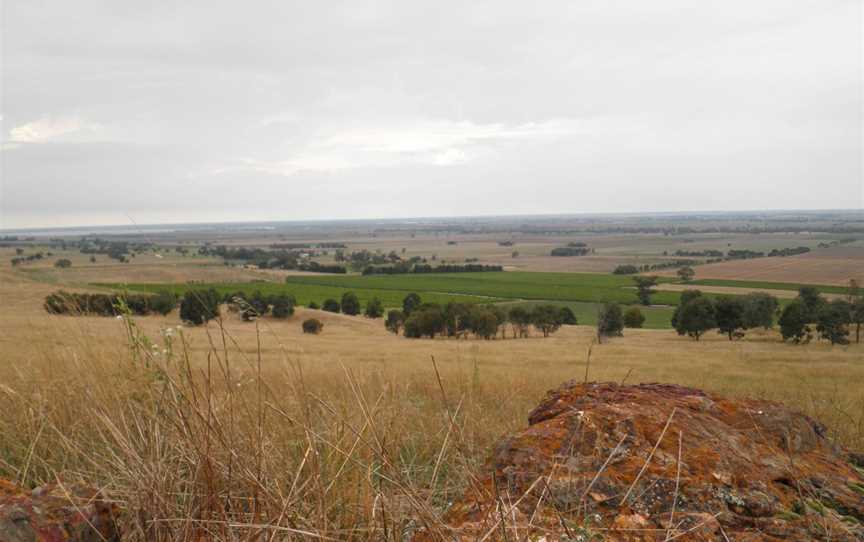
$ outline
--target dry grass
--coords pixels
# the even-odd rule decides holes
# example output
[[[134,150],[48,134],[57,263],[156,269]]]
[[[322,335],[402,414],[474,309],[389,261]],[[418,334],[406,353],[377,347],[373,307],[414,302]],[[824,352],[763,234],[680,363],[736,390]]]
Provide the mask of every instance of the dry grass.
[[[437,516],[452,498],[468,487],[496,438],[525,424],[527,415],[545,391],[572,377],[582,379],[593,330],[583,327],[566,328],[551,338],[498,341],[410,340],[386,334],[381,322],[316,312],[326,325],[320,337],[300,333],[304,310],[285,323],[266,319],[255,325],[233,318],[166,337],[165,328],[176,328],[176,317],[128,320],[47,316],[39,306],[42,295],[53,288],[0,273],[0,297],[10,302],[0,321],[0,475],[31,485],[61,477],[103,486],[131,513],[123,517],[135,539],[253,538],[398,539],[419,526],[444,534]],[[636,382],[673,382],[730,394],[778,399],[827,423],[835,439],[854,448],[864,448],[864,346],[834,347],[822,343],[803,346],[781,345],[774,334],[758,334],[736,343],[714,335],[696,344],[669,331],[628,331],[625,337],[592,348],[590,379]]]

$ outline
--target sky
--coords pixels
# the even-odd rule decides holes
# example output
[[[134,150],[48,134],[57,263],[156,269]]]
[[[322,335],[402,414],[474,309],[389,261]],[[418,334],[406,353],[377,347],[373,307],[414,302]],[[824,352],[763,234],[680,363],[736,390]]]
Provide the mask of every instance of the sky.
[[[858,0],[707,0],[429,1],[181,2],[0,0],[0,228],[122,224],[648,211],[864,208],[864,137],[862,133],[862,2]]]

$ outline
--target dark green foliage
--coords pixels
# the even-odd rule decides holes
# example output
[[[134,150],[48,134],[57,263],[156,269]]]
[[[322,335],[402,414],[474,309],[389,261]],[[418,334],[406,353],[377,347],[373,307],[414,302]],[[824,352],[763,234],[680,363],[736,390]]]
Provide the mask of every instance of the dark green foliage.
[[[318,310],[320,307],[318,303],[314,301],[310,301],[308,305],[308,308],[311,309]]]
[[[681,292],[679,302],[671,318],[671,324],[674,329],[678,329],[677,323],[682,309],[689,301],[702,296],[702,291],[693,289],[695,290],[685,290]],[[682,336],[684,334],[679,332]]]
[[[624,264],[626,265],[619,265],[614,269],[613,274],[620,275],[630,275],[637,274],[640,270],[634,265]]]
[[[727,335],[730,341],[734,338],[738,338],[743,337],[745,307],[744,303],[741,299],[727,296],[721,296],[714,301],[715,320],[719,333]]]
[[[164,316],[171,312],[176,306],[179,298],[174,294],[166,291],[162,291],[151,297],[149,300],[151,310]]]
[[[625,311],[623,316],[623,320],[625,327],[632,328],[642,328],[645,321],[645,317],[641,311],[638,307],[631,307],[626,311]]]
[[[780,331],[784,341],[791,340],[796,343],[802,342],[809,342],[810,338],[809,318],[807,308],[802,300],[796,299],[787,305],[782,311],[778,321],[780,327]]]
[[[574,313],[570,307],[565,306],[560,308],[560,320],[563,325],[578,325],[578,321]]]
[[[530,312],[523,307],[519,306],[515,306],[509,311],[508,319],[512,325],[514,338],[518,335],[519,337],[523,338],[528,337],[529,328],[532,320]]]
[[[443,311],[439,305],[422,305],[413,310],[404,323],[404,332],[406,337],[413,338],[428,337],[434,339],[435,336],[444,332],[445,326]]]
[[[468,329],[478,337],[488,340],[496,336],[499,324],[499,320],[494,311],[487,307],[480,306],[476,306],[471,309],[469,317],[467,320]]]
[[[219,315],[219,307],[220,299],[215,289],[204,290],[187,291],[183,296],[180,306],[180,316],[181,320],[197,325],[203,324]]]
[[[761,327],[765,329],[770,329],[773,325],[774,316],[779,306],[777,298],[769,294],[758,292],[753,292],[743,297],[744,308],[743,321],[743,327],[746,329]]]
[[[270,308],[268,300],[264,297],[260,291],[255,291],[241,306],[241,318],[246,321],[252,321],[267,314]]]
[[[802,302],[808,324],[809,323],[815,322],[822,306],[826,301],[821,297],[820,292],[817,288],[809,286],[804,286],[799,289],[798,299]]]
[[[63,259],[59,259],[55,262],[54,267],[63,269],[68,268],[72,266],[72,262],[68,259],[62,258]]]
[[[858,297],[851,303],[850,312],[850,324],[855,325],[855,337],[856,343],[860,343],[861,335],[861,328],[864,323],[864,297]]]
[[[379,318],[383,316],[384,312],[384,308],[383,304],[379,298],[375,297],[368,301],[365,308],[364,315],[369,318]],[[343,305],[344,307],[344,300]]]
[[[341,309],[344,314],[351,315],[358,315],[361,311],[361,305],[357,295],[353,292],[349,291],[344,293],[341,300]]]
[[[828,303],[824,303],[817,314],[817,324],[816,329],[822,339],[829,340],[832,345],[837,344],[849,344],[848,338],[849,332],[848,326],[850,322],[851,306],[847,300],[836,299]]]
[[[272,302],[272,315],[274,318],[283,319],[287,318],[293,315],[294,311],[294,301],[292,297],[287,295],[278,295],[273,297]]]
[[[399,310],[391,310],[387,313],[387,317],[385,320],[385,328],[389,331],[397,335],[401,332],[403,326],[405,321],[405,316],[403,312]]]
[[[636,286],[637,292],[637,297],[642,304],[647,306],[651,304],[651,296],[654,292],[653,287],[657,284],[658,278],[657,276],[634,276],[632,278]]]
[[[541,332],[545,338],[556,331],[562,326],[561,317],[561,312],[559,308],[554,305],[538,305],[531,311],[531,321],[535,328]]]
[[[312,334],[319,334],[323,330],[324,324],[320,320],[313,318],[303,320],[302,325],[302,329],[303,333]]]
[[[423,303],[419,295],[415,293],[409,293],[403,300],[403,312],[406,317],[410,317],[411,313],[418,307]]]
[[[331,298],[325,300],[322,305],[321,309],[328,312],[339,313],[341,308],[339,301]]]
[[[597,331],[598,339],[602,340],[605,337],[623,336],[624,318],[621,307],[616,303],[608,303],[603,306],[598,313],[597,326]]]
[[[679,335],[687,335],[698,341],[705,332],[716,327],[715,312],[714,304],[711,299],[701,295],[693,296],[685,303],[679,306],[679,310],[675,312],[675,328]]]
[[[445,331],[448,336],[455,336],[468,329],[468,323],[470,319],[471,306],[462,303],[450,302],[445,305],[444,309]]]

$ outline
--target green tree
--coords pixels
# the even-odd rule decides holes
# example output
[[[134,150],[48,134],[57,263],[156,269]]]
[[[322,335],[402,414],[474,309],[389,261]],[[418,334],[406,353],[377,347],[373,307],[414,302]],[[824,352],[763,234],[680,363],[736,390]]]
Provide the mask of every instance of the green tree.
[[[578,325],[578,321],[576,316],[571,308],[567,306],[563,306],[560,310],[560,320],[563,325]]]
[[[417,338],[427,336],[432,339],[437,335],[444,331],[444,318],[442,309],[436,305],[423,305],[416,308],[406,320],[404,324],[404,332],[406,337]]]
[[[290,296],[282,294],[284,295],[279,295],[273,298],[272,303],[272,315],[274,318],[283,319],[290,317],[294,312],[294,301]]]
[[[361,311],[361,305],[357,295],[353,292],[349,291],[344,293],[341,299],[341,312],[348,315],[358,315]]]
[[[754,292],[744,296],[743,301],[744,305],[743,326],[746,329],[761,327],[766,330],[770,329],[773,325],[774,316],[779,306],[778,299],[770,294],[758,292]]]
[[[714,303],[707,297],[700,295],[692,298],[682,306],[677,318],[675,328],[679,335],[687,335],[698,341],[705,332],[716,327]]]
[[[387,314],[385,321],[385,328],[389,331],[397,335],[401,332],[403,326],[405,321],[405,316],[403,312],[399,310],[390,310]]]
[[[403,300],[403,312],[406,317],[410,317],[411,313],[418,307],[423,303],[419,295],[415,293],[409,293]]]
[[[470,331],[480,338],[488,340],[496,336],[497,334],[499,322],[494,312],[485,307],[476,306],[472,308],[469,319]]]
[[[382,302],[378,297],[374,297],[367,302],[365,310],[364,315],[369,318],[379,318],[383,316],[384,312],[384,307]],[[343,308],[344,306],[344,300],[343,302]]]
[[[719,333],[727,335],[730,341],[734,338],[743,336],[745,307],[744,302],[739,298],[728,296],[721,296],[714,302],[715,318],[716,323]]]
[[[830,341],[832,345],[837,344],[849,344],[848,340],[849,330],[848,326],[850,322],[851,307],[847,300],[840,299],[836,299],[828,303],[824,303],[817,314],[817,325],[816,329],[822,339],[826,339]]]
[[[528,337],[529,327],[531,324],[531,313],[522,306],[515,306],[510,311],[508,317],[509,320],[513,329],[514,338],[518,336],[522,338]]]
[[[553,305],[538,305],[531,311],[531,320],[533,325],[543,334],[544,338],[557,331],[562,326],[561,317],[561,313],[559,308]]]
[[[651,304],[651,300],[650,299],[654,292],[653,288],[657,285],[658,277],[654,276],[634,276],[632,278],[636,286],[637,292],[637,298],[639,299],[640,303],[647,306]]]
[[[168,314],[176,307],[178,299],[176,295],[173,293],[163,290],[149,298],[149,305],[152,310],[164,316]]]
[[[690,301],[702,296],[702,292],[699,290],[692,289],[694,290],[685,290],[681,292],[678,305],[677,305],[675,310],[671,319],[671,324],[673,328],[678,329],[678,322],[682,308]],[[683,332],[678,334],[683,335]]]
[[[339,301],[329,298],[323,302],[322,306],[322,310],[329,312],[338,313],[340,312],[341,308]]]
[[[858,297],[851,305],[850,324],[855,324],[855,337],[856,343],[860,343],[861,335],[861,328],[864,323],[864,297]]]
[[[677,277],[684,282],[690,282],[695,276],[695,272],[691,266],[684,266],[679,268],[677,272]]]
[[[320,307],[318,303],[314,301],[310,301],[307,307],[309,309],[317,310],[321,308]]]
[[[598,311],[597,326],[597,338],[601,343],[605,337],[614,337],[623,335],[624,323],[624,316],[621,307],[616,303],[607,303]]]
[[[207,290],[190,290],[185,292],[181,301],[180,308],[180,316],[181,320],[197,325],[203,324],[219,315],[219,307],[220,299],[215,289],[211,288]]]
[[[808,286],[804,286],[799,289],[798,299],[802,302],[808,324],[816,321],[819,311],[824,303],[825,302],[817,288]]]
[[[72,266],[72,262],[68,259],[62,258],[63,259],[59,259],[55,262],[54,267],[63,269],[68,268]]]
[[[810,338],[809,317],[804,302],[799,299],[795,299],[783,308],[778,321],[780,328],[781,335],[784,341],[791,340],[796,343],[804,342],[808,342]]]
[[[623,316],[623,320],[625,327],[632,328],[642,328],[646,318],[642,313],[639,308],[634,306],[625,311]]]
[[[445,331],[448,336],[456,336],[459,332],[467,330],[466,325],[468,321],[471,309],[469,305],[463,303],[449,302],[444,308]]]

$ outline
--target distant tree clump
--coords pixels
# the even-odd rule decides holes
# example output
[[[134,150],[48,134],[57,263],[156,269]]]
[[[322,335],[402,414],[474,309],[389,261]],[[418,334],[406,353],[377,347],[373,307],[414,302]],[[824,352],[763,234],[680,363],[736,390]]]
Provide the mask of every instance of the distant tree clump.
[[[422,304],[422,301],[419,295],[415,293],[409,293],[403,300],[403,312],[408,318],[414,310]]]
[[[323,330],[324,324],[319,320],[314,318],[310,318],[302,321],[302,329],[303,333],[310,334],[319,334]]]
[[[706,297],[698,290],[689,290],[682,292],[681,300],[673,315],[672,322],[674,327],[679,335],[687,335],[698,341],[705,332],[716,327],[715,312],[714,304],[711,299]]]
[[[623,318],[624,326],[628,328],[642,328],[646,318],[644,316],[639,308],[634,306],[627,309],[624,313]]]
[[[345,314],[354,316],[361,312],[361,304],[356,294],[351,291],[344,293],[341,299],[341,311]]]
[[[294,314],[295,299],[288,295],[283,294],[275,296],[272,300],[272,308],[271,313],[274,318],[283,319],[290,317]]]
[[[311,309],[316,310],[320,309],[320,305],[316,302],[311,300],[307,306],[307,308]]]
[[[384,313],[384,308],[383,304],[379,298],[374,297],[368,301],[365,308],[364,315],[369,318],[373,318],[373,319],[382,317]],[[343,305],[344,307],[344,300]]]
[[[339,301],[331,298],[327,298],[322,304],[322,310],[335,313],[339,313],[341,309]]]
[[[220,299],[215,289],[211,288],[207,290],[190,290],[184,293],[180,306],[180,316],[181,320],[197,325],[203,324],[219,315],[219,309]]]
[[[439,305],[422,305],[413,309],[407,318],[404,323],[404,333],[406,337],[413,338],[427,337],[434,339],[436,335],[443,333],[445,328],[445,322],[443,312]]]
[[[691,266],[685,266],[678,269],[677,275],[681,281],[685,282],[690,282],[695,276],[695,272]]]
[[[54,267],[62,269],[68,268],[72,266],[72,262],[68,259],[62,258],[63,259],[59,259],[54,263]]]
[[[570,307],[565,306],[560,308],[560,320],[563,325],[578,325],[578,321],[576,316],[573,311]]]
[[[637,292],[637,297],[642,305],[647,306],[651,304],[651,296],[654,292],[653,288],[657,285],[658,277],[656,276],[634,276],[632,278],[636,286]]]
[[[637,274],[640,270],[634,265],[626,264],[624,265],[619,265],[613,270],[613,274],[620,275],[630,275]]]
[[[601,343],[604,338],[611,337],[622,336],[625,323],[623,313],[621,307],[616,303],[607,303],[598,311],[597,326],[597,338]]]
[[[385,321],[385,328],[389,331],[397,335],[401,333],[405,320],[405,316],[403,312],[399,310],[390,310],[387,314]]]
[[[164,316],[168,314],[176,307],[178,300],[177,295],[171,292],[165,291],[161,291],[149,298],[149,303],[152,310]]]
[[[817,315],[817,323],[816,330],[822,339],[829,340],[832,345],[837,344],[849,344],[848,338],[849,332],[848,326],[851,321],[851,306],[848,301],[841,299],[836,299],[827,303],[823,303]]]

